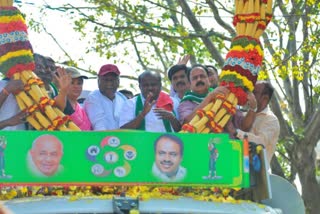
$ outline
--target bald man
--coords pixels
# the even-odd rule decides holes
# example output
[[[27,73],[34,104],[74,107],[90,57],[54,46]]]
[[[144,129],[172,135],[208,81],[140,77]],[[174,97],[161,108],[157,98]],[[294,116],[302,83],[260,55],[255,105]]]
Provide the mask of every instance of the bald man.
[[[28,153],[28,166],[32,173],[38,176],[45,177],[49,177],[55,175],[60,172],[61,172],[63,168],[60,164],[61,159],[63,154],[63,146],[61,142],[57,137],[53,135],[46,134],[38,137],[33,143],[31,148]]]

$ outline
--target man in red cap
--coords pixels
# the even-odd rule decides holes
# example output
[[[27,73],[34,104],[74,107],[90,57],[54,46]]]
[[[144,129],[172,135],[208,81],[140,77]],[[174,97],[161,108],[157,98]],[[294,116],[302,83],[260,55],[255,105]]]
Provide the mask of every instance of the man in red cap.
[[[122,106],[127,99],[124,95],[117,91],[119,84],[119,78],[120,72],[117,66],[112,64],[106,64],[101,67],[98,74],[98,87],[99,89],[92,92],[89,95],[86,99],[84,105],[85,110],[92,124],[93,130],[113,130],[119,128],[119,112]]]

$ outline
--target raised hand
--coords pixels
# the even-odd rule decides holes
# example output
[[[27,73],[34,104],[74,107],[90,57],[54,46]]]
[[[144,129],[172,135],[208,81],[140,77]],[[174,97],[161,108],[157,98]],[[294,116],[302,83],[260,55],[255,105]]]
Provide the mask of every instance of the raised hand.
[[[56,81],[58,85],[59,91],[65,93],[67,93],[71,85],[72,79],[70,74],[67,74],[66,70],[63,68],[59,67],[58,66],[57,71],[53,76]]]
[[[149,92],[149,94],[148,94],[146,99],[144,103],[143,114],[144,115],[145,115],[149,112],[150,112],[151,109],[154,104],[155,104],[156,100],[152,100],[153,96],[153,93]]]
[[[186,65],[190,59],[190,55],[185,55],[182,57],[180,57],[177,63],[178,64],[182,64]]]
[[[254,111],[254,113],[257,109],[257,102],[253,93],[251,92],[249,92],[247,98],[247,103],[248,109]]]

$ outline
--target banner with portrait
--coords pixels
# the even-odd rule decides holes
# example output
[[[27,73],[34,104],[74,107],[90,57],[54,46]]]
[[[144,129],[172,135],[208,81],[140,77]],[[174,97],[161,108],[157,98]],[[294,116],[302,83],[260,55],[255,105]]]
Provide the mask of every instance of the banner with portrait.
[[[137,184],[148,185],[168,185],[236,187],[249,187],[249,175],[248,164],[245,160],[242,141],[229,139],[227,134],[215,134],[157,133],[138,131],[121,130],[109,132],[99,132],[25,131],[0,131],[0,185],[37,185],[41,184],[54,185],[133,185]]]

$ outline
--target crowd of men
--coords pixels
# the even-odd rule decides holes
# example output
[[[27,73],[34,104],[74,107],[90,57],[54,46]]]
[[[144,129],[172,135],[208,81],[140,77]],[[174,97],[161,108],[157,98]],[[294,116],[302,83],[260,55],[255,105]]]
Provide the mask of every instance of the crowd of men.
[[[75,69],[57,67],[52,59],[35,53],[36,74],[44,83],[46,89],[57,105],[65,114],[70,115],[72,120],[83,130],[97,130],[136,129],[154,132],[179,132],[183,124],[190,122],[198,110],[202,108],[214,99],[217,94],[228,94],[229,90],[225,87],[219,86],[218,70],[213,66],[197,64],[187,67],[188,58],[186,57],[176,65],[171,66],[168,72],[168,77],[171,83],[171,94],[162,91],[162,78],[159,73],[152,71],[145,71],[138,76],[138,85],[141,92],[134,96],[126,91],[118,92],[121,71],[115,64],[104,64],[97,73],[98,89],[91,92],[81,105],[77,101],[82,91],[83,81],[88,78]],[[226,126],[224,131],[232,138],[243,139],[244,135],[248,136],[250,141],[262,144],[266,147],[269,161],[274,153],[280,130],[279,122],[268,106],[274,90],[270,83],[266,81],[257,81],[253,93],[248,93],[248,109],[245,113],[237,109],[236,113]],[[13,94],[23,89],[23,83],[18,80],[2,79],[0,83],[0,128],[4,130],[24,130],[33,128],[25,123],[26,113],[19,110]]]

